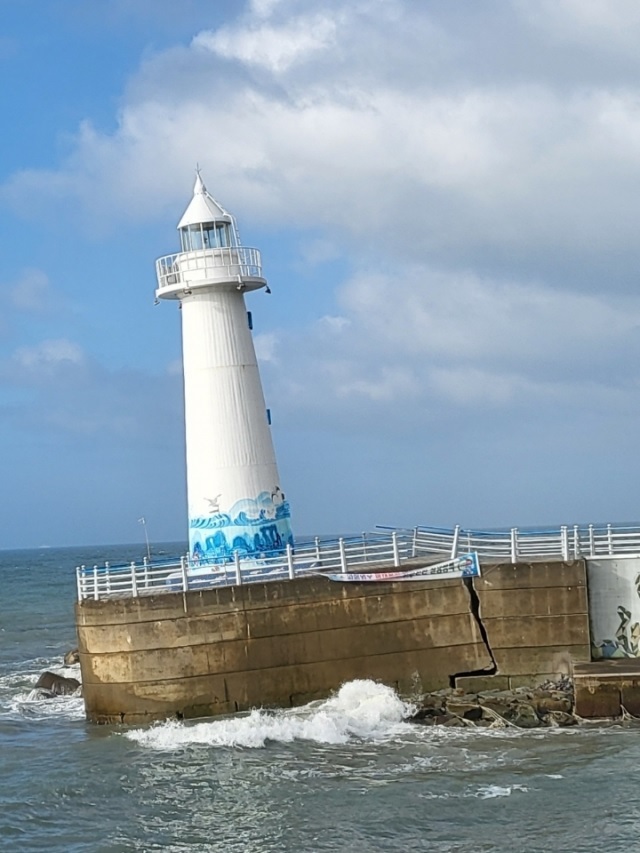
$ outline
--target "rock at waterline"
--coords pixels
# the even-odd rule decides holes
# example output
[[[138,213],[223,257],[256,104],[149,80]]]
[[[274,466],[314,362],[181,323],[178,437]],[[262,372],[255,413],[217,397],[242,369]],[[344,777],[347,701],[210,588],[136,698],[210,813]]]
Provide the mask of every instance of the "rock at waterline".
[[[461,725],[483,727],[514,726],[520,728],[536,728],[542,726],[574,726],[578,721],[573,712],[573,686],[569,680],[556,683],[549,683],[534,689],[517,688],[513,690],[492,691],[476,694],[468,694],[461,690],[449,689],[424,696],[410,721],[426,725]]]
[[[79,663],[79,653],[77,648],[69,651],[64,655],[64,666],[71,666]]]
[[[80,686],[80,682],[76,679],[72,678],[67,678],[49,671],[45,671],[39,678],[34,689],[45,691],[52,696],[67,695],[74,695]]]

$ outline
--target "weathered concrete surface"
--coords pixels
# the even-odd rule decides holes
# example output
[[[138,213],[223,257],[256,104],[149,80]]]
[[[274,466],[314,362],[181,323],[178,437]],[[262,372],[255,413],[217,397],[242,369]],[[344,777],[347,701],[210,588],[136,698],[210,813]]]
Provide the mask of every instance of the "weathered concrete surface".
[[[357,678],[375,678],[407,694],[435,690],[493,675],[510,686],[513,679],[540,681],[564,672],[570,658],[589,660],[584,563],[484,567],[482,579],[413,581],[409,583],[333,583],[322,576],[220,589],[78,603],[76,610],[83,689],[88,718],[98,722],[135,722],[176,716],[185,718],[234,712],[257,706],[290,706],[327,696],[344,682]]]
[[[571,672],[573,661],[590,661],[589,622],[585,564],[582,559],[569,562],[540,562],[483,566],[482,578],[474,579],[474,587],[477,594],[479,615],[495,664],[495,689],[529,687]],[[456,678],[456,686],[472,691],[491,688],[486,675],[479,684],[472,678]]]
[[[88,717],[96,721],[138,721],[174,716],[191,717],[232,712],[262,705],[290,706],[328,695],[342,683],[355,678],[376,678],[406,693],[449,686],[452,672],[491,669],[492,662],[471,609],[468,590],[460,580],[433,580],[408,583],[337,584],[321,577],[130,599],[79,603],[76,611],[84,695]]]
[[[626,660],[610,660],[576,664],[574,668],[575,712],[582,718],[619,717],[628,714],[640,718],[640,659],[634,658]]]

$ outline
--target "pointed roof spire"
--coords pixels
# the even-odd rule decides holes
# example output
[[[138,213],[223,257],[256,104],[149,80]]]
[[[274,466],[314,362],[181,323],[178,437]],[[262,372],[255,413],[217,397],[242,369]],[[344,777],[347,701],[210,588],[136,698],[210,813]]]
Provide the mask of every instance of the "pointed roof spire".
[[[201,177],[199,166],[196,170],[196,177],[192,199],[186,209],[177,227],[182,228],[189,225],[217,221],[232,222],[232,217],[224,209],[208,192]]]

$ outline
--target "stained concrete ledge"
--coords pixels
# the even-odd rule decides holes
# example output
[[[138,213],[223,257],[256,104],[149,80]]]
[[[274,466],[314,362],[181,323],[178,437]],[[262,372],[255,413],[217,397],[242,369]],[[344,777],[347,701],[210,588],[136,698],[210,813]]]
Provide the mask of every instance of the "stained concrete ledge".
[[[640,659],[617,659],[574,664],[573,673],[575,696],[575,711],[578,716],[587,719],[619,717],[629,714],[635,717],[640,717]]]

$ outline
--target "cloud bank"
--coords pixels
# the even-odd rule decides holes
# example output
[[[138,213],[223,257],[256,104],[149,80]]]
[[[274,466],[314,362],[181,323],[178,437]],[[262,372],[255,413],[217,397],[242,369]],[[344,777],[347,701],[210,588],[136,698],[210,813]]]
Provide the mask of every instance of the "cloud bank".
[[[106,134],[86,120],[78,129],[66,159],[54,170],[28,169],[15,173],[0,192],[19,211],[36,190],[43,209],[71,201],[80,221],[90,210],[106,230],[127,221],[143,223],[176,218],[195,162],[201,164],[209,187],[248,227],[277,236],[314,269],[314,285],[333,291],[333,309],[302,328],[283,317],[257,340],[270,394],[291,425],[322,424],[324,429],[421,435],[425,444],[460,418],[474,418],[479,444],[530,418],[542,425],[537,454],[542,455],[553,434],[568,447],[576,418],[595,449],[615,422],[623,430],[637,423],[640,301],[637,291],[637,223],[640,218],[640,97],[638,93],[640,14],[633,0],[564,0],[416,3],[409,0],[304,0],[253,0],[232,19],[202,29],[189,41],[146,57],[121,96],[116,131]],[[85,369],[72,341],[57,340],[15,352],[16,371],[35,363]],[[33,277],[12,292],[16,306],[35,307],[46,294],[46,281]],[[281,282],[283,313],[298,276],[291,261],[291,283]],[[348,272],[332,280],[331,265],[338,257]]]

